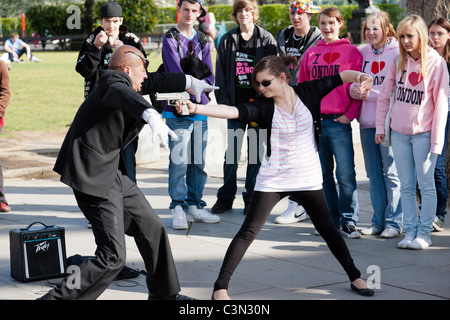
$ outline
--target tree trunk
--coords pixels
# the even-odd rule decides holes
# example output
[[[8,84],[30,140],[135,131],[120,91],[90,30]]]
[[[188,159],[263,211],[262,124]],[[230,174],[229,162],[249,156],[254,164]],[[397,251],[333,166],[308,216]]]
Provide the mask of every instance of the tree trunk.
[[[428,24],[432,20],[437,17],[443,17],[449,20],[449,0],[407,0],[406,5],[406,15],[413,14],[419,14]]]
[[[93,12],[94,0],[85,0],[85,10],[86,8],[84,20],[85,20],[85,28],[84,32],[87,34],[91,33],[93,28],[93,22],[94,20],[93,16]]]

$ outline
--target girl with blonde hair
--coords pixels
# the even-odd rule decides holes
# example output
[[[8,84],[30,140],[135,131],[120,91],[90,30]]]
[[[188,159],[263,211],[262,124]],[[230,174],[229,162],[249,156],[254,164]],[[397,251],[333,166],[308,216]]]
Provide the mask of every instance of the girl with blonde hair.
[[[373,88],[367,98],[363,99],[358,119],[360,126],[360,136],[366,171],[369,180],[370,196],[373,209],[373,213],[370,226],[362,230],[360,234],[367,235],[380,234],[380,238],[391,238],[397,236],[403,229],[403,218],[400,200],[400,183],[393,155],[392,147],[375,143],[375,124],[377,100],[385,77],[391,63],[395,63],[395,60],[399,53],[395,30],[390,22],[389,16],[385,11],[376,10],[366,18],[362,32],[362,38],[369,43],[360,50],[363,57],[363,64],[362,71],[371,75],[374,79]],[[351,89],[358,89],[359,85],[355,84]]]
[[[436,191],[434,181],[434,171],[438,154],[442,152],[448,108],[449,77],[445,61],[436,51],[429,47],[428,29],[422,18],[417,15],[411,15],[404,18],[399,24],[397,30],[397,38],[400,43],[398,68],[395,62],[391,64],[384,80],[377,103],[375,141],[380,144],[385,134],[384,123],[390,103],[390,97],[393,91],[395,95],[390,116],[390,127],[392,131],[392,147],[401,184],[401,202],[403,210],[405,238],[397,244],[399,248],[424,249],[431,245],[431,237],[432,225],[436,212]],[[416,189],[418,183],[422,201],[420,219],[417,213]]]

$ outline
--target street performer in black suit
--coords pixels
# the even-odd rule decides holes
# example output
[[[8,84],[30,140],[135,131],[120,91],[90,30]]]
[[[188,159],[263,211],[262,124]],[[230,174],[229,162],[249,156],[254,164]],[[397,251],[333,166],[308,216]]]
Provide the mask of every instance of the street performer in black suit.
[[[144,262],[148,274],[147,279],[149,298],[174,299],[188,298],[179,294],[180,287],[168,237],[164,225],[136,184],[128,178],[121,154],[128,143],[134,139],[146,123],[150,125],[154,138],[158,136],[166,146],[169,134],[176,138],[175,134],[166,126],[157,112],[141,95],[151,92],[181,92],[185,90],[200,97],[202,90],[215,89],[204,82],[181,73],[147,73],[148,61],[136,47],[124,45],[117,48],[111,57],[109,70],[105,70],[96,87],[80,107],[72,123],[63,143],[53,170],[61,175],[61,181],[72,188],[79,207],[91,224],[97,246],[95,257],[84,261],[80,266],[80,287],[74,287],[67,277],[60,284],[45,295],[41,299],[95,299],[107,288],[124,266],[126,253],[125,234],[133,236]]]

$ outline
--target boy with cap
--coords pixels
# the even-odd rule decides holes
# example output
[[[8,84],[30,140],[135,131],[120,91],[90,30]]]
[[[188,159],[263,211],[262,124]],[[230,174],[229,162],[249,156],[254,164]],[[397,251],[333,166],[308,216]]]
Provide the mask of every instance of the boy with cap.
[[[81,47],[76,65],[76,71],[82,75],[85,79],[85,98],[92,92],[100,76],[100,71],[108,68],[109,60],[112,54],[113,50],[121,45],[125,44],[133,46],[140,50],[146,58],[145,51],[138,37],[132,33],[128,32],[126,27],[122,25],[123,19],[122,8],[117,2],[107,2],[101,7],[100,18],[101,26],[97,27],[92,33],[88,35]]]
[[[102,71],[108,69],[109,60],[115,48],[125,44],[130,45],[141,51],[144,57],[147,57],[144,48],[140,40],[135,34],[128,32],[126,26],[122,25],[123,19],[122,8],[118,3],[110,1],[102,5],[100,12],[100,20],[101,26],[97,27],[92,33],[88,35],[81,47],[76,65],[76,71],[84,77],[85,83],[84,97],[86,98],[93,90],[100,76]],[[127,174],[133,182],[136,182],[136,164],[135,155],[138,145],[138,138],[137,138],[124,149],[123,154],[126,165]]]
[[[314,5],[312,0],[291,0],[289,6],[289,12],[291,25],[283,29],[278,33],[277,40],[277,51],[280,56],[290,55],[296,57],[298,62],[296,66],[291,66],[291,85],[297,85],[300,65],[301,60],[304,53],[308,48],[315,45],[319,39],[323,39],[320,29],[310,25],[310,20],[313,14],[321,12],[322,8]],[[288,224],[297,222],[307,219],[307,214],[303,207],[294,199],[290,197],[288,200],[288,208],[279,216],[273,222],[280,224]]]
[[[177,133],[179,140],[169,139],[170,154],[169,161],[169,183],[168,187],[171,200],[170,207],[172,215],[172,228],[177,229],[188,229],[188,220],[206,223],[216,223],[220,221],[219,217],[210,213],[204,208],[206,204],[202,197],[207,174],[204,170],[205,164],[205,155],[208,125],[206,116],[198,115],[180,117],[171,107],[166,105],[163,110],[163,118],[166,118],[166,123],[170,129]],[[205,33],[195,30],[194,25],[198,18],[206,15],[206,11],[202,8],[203,0],[179,0],[177,8],[179,20],[175,28],[170,29],[163,38],[162,53],[162,58],[165,71],[172,72],[184,72],[181,66],[181,59],[193,52],[193,56],[201,60],[211,72],[203,81],[211,85],[214,83],[213,67],[208,39]],[[204,92],[199,103],[204,104],[209,103],[209,99]]]

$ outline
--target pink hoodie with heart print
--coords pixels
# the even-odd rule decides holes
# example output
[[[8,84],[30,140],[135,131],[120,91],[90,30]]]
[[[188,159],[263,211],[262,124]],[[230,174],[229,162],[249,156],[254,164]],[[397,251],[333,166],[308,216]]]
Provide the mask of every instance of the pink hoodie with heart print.
[[[376,110],[378,96],[391,62],[396,60],[394,59],[399,55],[398,42],[395,37],[388,37],[389,42],[379,54],[374,53],[370,44],[363,47],[360,51],[363,57],[362,67],[361,71],[372,76],[374,80],[373,83],[373,87],[369,94],[369,98],[363,99],[358,120],[361,129],[375,128]]]
[[[348,39],[340,39],[332,43],[326,43],[323,39],[318,41],[316,45],[307,49],[301,61],[298,82],[308,81],[321,78],[328,75],[333,75],[341,72],[345,70],[353,70],[360,71],[362,66],[362,56],[356,46],[352,45]],[[361,100],[355,100],[350,97],[349,92],[350,82],[336,88],[321,100],[321,113],[328,114],[343,114],[352,120],[358,116],[361,105]]]
[[[426,77],[419,77],[420,65],[420,60],[415,60],[407,54],[407,60],[402,71],[396,74],[396,63],[391,63],[385,78],[377,101],[376,122],[376,134],[384,134],[384,127],[385,119],[390,103],[390,95],[396,84],[395,99],[391,113],[391,129],[405,135],[413,135],[426,132],[431,132],[431,145],[430,152],[440,154],[443,148],[445,129],[448,111],[449,77],[446,62],[434,49],[428,47],[427,59],[426,64],[428,72]]]

